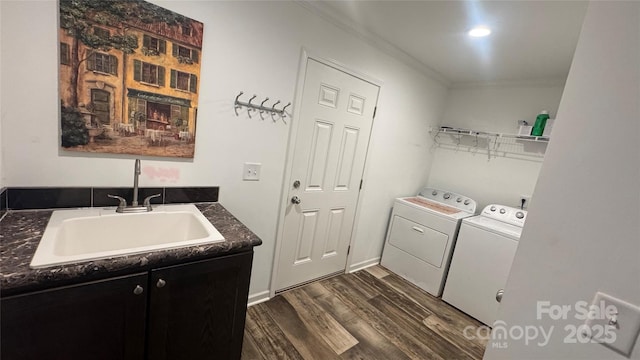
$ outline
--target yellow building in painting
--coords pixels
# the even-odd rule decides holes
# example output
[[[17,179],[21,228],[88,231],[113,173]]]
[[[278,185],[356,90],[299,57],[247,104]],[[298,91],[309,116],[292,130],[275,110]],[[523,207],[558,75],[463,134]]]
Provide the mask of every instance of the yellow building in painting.
[[[196,122],[202,40],[202,24],[193,20],[190,25],[168,26],[163,23],[146,24],[141,22],[133,25],[129,32],[137,36],[141,44],[136,52],[126,56],[123,60],[126,76],[125,80],[126,104],[125,113],[129,117],[122,122],[134,125],[136,129],[151,129],[194,134]]]
[[[91,114],[92,126],[108,127],[114,130],[143,135],[146,129],[161,130],[192,140],[195,133],[197,111],[203,24],[196,21],[171,26],[165,23],[146,23],[141,22],[130,22],[118,29],[96,24],[91,30],[100,37],[114,36],[123,31],[137,38],[137,47],[130,55],[113,48],[107,51],[90,48],[81,43],[77,45],[79,59],[77,89],[77,105],[80,112]],[[74,67],[71,63],[74,38],[61,28],[59,32],[60,44],[60,95],[63,106],[72,104],[73,95],[70,81]]]
[[[91,113],[93,120],[87,126],[110,126],[122,118],[123,100],[123,86],[125,77],[122,66],[122,52],[112,49],[107,51],[92,49],[85,46],[61,28],[59,32],[60,47],[59,94],[63,105],[70,106],[73,102],[73,95],[71,79],[74,70],[72,53],[74,40],[80,43],[76,46],[78,52],[77,79],[77,107],[83,113]],[[95,26],[90,29],[95,34],[110,34],[113,30],[105,27]]]

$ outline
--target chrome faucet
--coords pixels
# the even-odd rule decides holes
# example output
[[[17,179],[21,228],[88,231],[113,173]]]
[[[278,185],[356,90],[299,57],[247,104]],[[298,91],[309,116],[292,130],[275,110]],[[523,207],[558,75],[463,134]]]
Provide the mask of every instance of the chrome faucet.
[[[133,193],[133,197],[131,205],[134,206],[138,206],[138,191],[139,175],[141,174],[140,159],[136,159],[135,161],[134,170],[134,178]]]
[[[121,213],[138,212],[147,212],[152,211],[152,208],[150,202],[151,199],[161,196],[161,194],[156,194],[146,197],[143,202],[143,206],[139,206],[138,199],[138,191],[139,175],[141,174],[140,159],[136,159],[134,167],[134,175],[133,198],[131,204],[131,206],[127,206],[126,200],[122,197],[114,195],[109,194],[106,196],[119,200],[119,204],[115,212]]]

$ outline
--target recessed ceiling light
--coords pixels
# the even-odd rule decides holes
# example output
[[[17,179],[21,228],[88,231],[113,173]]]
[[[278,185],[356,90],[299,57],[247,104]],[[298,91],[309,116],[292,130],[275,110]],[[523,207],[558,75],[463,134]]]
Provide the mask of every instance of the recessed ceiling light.
[[[468,35],[472,37],[483,37],[487,36],[491,34],[491,30],[487,27],[481,26],[471,29],[468,33]]]

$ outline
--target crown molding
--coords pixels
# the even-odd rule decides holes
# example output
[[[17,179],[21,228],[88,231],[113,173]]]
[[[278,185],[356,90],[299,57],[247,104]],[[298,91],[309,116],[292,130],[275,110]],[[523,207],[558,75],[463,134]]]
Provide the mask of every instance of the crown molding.
[[[509,80],[499,81],[489,81],[467,82],[456,82],[450,83],[450,89],[460,89],[484,87],[541,87],[564,86],[566,82],[566,78],[544,78],[540,79],[536,78],[536,79]]]
[[[416,70],[428,77],[439,82],[446,87],[450,87],[453,84],[445,76],[429,67],[404,51],[392,43],[371,32],[359,25],[355,24],[344,16],[333,10],[322,1],[310,0],[295,0],[295,2],[317,16],[345,31],[355,36]]]

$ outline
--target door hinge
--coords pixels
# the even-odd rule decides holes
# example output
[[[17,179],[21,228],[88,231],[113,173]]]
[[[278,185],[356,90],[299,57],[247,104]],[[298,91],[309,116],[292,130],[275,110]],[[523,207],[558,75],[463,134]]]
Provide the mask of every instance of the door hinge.
[[[375,108],[374,106],[373,118],[375,119],[376,114],[377,110],[377,105]]]
[[[363,185],[363,179],[361,179],[359,186],[359,190],[361,190]]]
[[[347,255],[349,255],[351,246],[349,244],[347,251]]]

